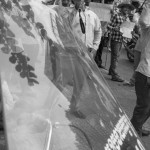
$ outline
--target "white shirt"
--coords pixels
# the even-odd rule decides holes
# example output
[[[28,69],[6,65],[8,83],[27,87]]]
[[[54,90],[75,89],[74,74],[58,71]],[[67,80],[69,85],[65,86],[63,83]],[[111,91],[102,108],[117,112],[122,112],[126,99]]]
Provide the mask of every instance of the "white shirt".
[[[144,23],[144,21],[141,17],[140,19],[140,23],[139,21],[141,28],[141,35],[136,45],[135,50],[141,52],[141,56],[139,64],[136,70],[138,72],[139,72],[148,77],[150,77],[150,23],[149,25]],[[150,15],[149,13],[148,16]]]
[[[84,44],[88,47],[86,48],[92,48],[96,50],[97,50],[100,43],[101,38],[102,34],[101,25],[100,21],[97,15],[92,11],[88,8],[86,8],[84,12],[82,10],[81,13],[80,12],[82,19],[84,23],[85,29],[85,34],[83,34],[81,28],[79,20],[79,13],[78,11],[74,9],[73,12],[74,10],[73,14],[72,27],[74,34],[77,38],[81,39]]]

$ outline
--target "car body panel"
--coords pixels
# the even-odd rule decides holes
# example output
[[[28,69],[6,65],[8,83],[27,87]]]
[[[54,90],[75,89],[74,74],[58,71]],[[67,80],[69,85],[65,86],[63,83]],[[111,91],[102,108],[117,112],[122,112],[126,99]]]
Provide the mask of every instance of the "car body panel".
[[[0,25],[1,29],[0,56],[1,87],[3,111],[7,148],[9,150],[89,150],[128,149],[143,150],[145,149],[123,110],[114,97],[109,87],[84,44],[78,39],[73,34],[69,20],[70,8],[65,8],[61,6],[46,6],[35,0],[29,0],[27,4],[22,3],[15,1],[7,3],[5,1],[0,9],[1,16],[0,20],[4,23]]]

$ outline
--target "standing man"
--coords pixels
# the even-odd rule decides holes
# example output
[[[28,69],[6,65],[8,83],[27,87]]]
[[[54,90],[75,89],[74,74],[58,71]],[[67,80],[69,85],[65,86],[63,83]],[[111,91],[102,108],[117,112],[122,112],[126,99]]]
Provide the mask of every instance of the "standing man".
[[[72,13],[72,25],[73,31],[75,35],[78,39],[81,39],[83,43],[87,46],[88,50],[91,54],[94,57],[99,46],[102,34],[101,25],[100,21],[97,15],[92,11],[90,9],[88,6],[90,2],[89,0],[83,1],[85,0],[73,0],[74,2],[74,6],[76,6],[72,9],[74,9]],[[86,3],[86,7],[85,5]]]
[[[139,20],[140,27],[141,31],[141,35],[136,45],[134,54],[134,58],[135,78],[135,89],[137,98],[136,103],[136,105],[134,109],[132,119],[131,117],[131,122],[139,135],[140,136],[148,136],[150,133],[150,131],[144,130],[142,129],[143,125],[147,120],[150,116],[150,1],[148,6],[143,10]]]
[[[109,70],[109,75],[113,76],[112,77],[112,80],[115,81],[119,82],[123,82],[124,80],[118,75],[117,70],[118,61],[122,45],[122,41],[123,37],[121,32],[120,31],[120,27],[123,22],[127,20],[128,16],[128,15],[130,12],[130,11],[134,10],[134,6],[130,5],[132,4],[125,3],[122,3],[117,7],[121,10],[117,13],[114,13],[111,19],[110,25],[109,23],[107,27],[111,37],[111,64]]]

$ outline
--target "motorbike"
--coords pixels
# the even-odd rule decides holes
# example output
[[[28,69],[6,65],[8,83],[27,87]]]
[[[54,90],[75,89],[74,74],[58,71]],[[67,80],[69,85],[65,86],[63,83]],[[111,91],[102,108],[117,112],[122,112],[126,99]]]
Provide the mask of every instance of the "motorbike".
[[[127,38],[123,38],[123,45],[125,49],[127,54],[127,58],[128,58],[130,62],[134,62],[134,49],[138,39],[140,35],[138,34],[140,33],[138,33],[134,31],[133,30],[132,38],[131,39]]]

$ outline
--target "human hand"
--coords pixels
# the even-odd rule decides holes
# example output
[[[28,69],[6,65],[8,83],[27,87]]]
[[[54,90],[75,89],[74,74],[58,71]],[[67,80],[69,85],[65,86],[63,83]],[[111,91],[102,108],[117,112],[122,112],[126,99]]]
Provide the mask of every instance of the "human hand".
[[[90,48],[90,53],[93,58],[94,59],[96,55],[96,50],[92,48]]]

